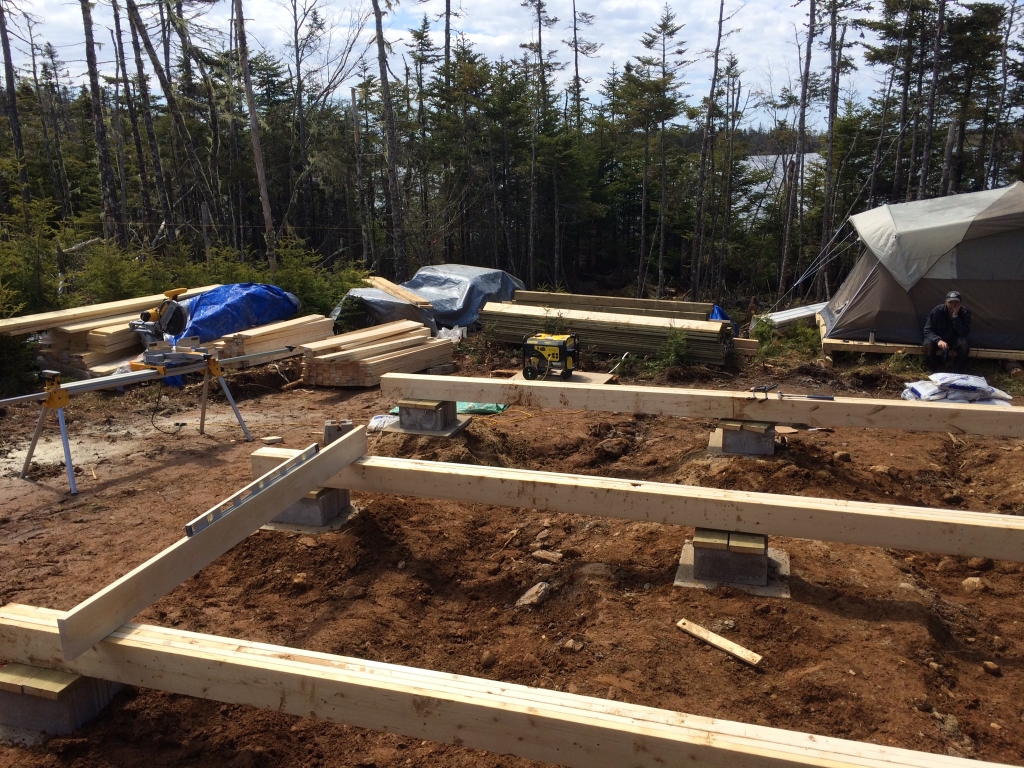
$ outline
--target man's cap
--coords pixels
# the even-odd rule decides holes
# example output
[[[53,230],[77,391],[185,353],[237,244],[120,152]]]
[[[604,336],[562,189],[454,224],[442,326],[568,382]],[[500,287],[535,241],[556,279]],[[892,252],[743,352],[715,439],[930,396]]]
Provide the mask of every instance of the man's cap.
[[[955,301],[961,302],[962,298],[961,293],[955,290],[950,292],[946,295],[945,300],[946,302]]]

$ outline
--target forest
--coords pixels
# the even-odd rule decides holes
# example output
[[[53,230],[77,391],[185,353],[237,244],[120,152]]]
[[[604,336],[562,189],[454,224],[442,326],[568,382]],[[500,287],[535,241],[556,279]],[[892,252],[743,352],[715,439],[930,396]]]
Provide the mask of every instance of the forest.
[[[1012,184],[1024,172],[1024,56],[1016,1],[961,3],[927,0],[801,0],[793,66],[765,76],[729,49],[729,32],[742,8],[717,4],[717,41],[709,51],[688,50],[683,12],[668,5],[640,39],[630,60],[609,66],[601,82],[588,83],[580,74],[580,61],[601,57],[602,41],[590,38],[594,16],[577,0],[570,19],[555,20],[544,0],[522,0],[522,12],[532,31],[516,58],[488,59],[460,31],[450,0],[442,14],[388,39],[390,4],[376,0],[367,9],[329,7],[326,0],[286,0],[281,7],[290,42],[280,51],[255,48],[246,33],[246,0],[232,0],[229,28],[212,29],[202,0],[110,0],[112,29],[93,23],[93,3],[80,0],[87,75],[76,81],[45,34],[47,20],[0,0],[0,37],[4,62],[3,108],[10,124],[0,134],[0,316],[151,293],[174,285],[264,279],[296,292],[311,310],[328,311],[368,270],[400,282],[422,265],[452,262],[503,268],[532,287],[682,297],[744,306],[753,295],[769,306],[829,297],[858,255],[848,215],[880,205]],[[844,84],[855,66],[871,68],[875,90],[859,94]],[[702,57],[709,61],[710,79],[694,83],[688,73]],[[98,46],[115,61],[116,74],[101,75],[96,59]]]

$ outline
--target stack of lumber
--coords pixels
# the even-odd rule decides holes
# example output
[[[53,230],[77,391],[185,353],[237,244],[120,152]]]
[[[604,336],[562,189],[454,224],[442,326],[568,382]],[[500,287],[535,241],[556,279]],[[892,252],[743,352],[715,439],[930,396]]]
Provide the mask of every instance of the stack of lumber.
[[[325,386],[376,386],[384,373],[415,372],[451,361],[454,345],[450,340],[433,340],[429,329],[419,322],[403,320],[336,336],[304,345],[303,380],[309,384]]]
[[[374,276],[366,279],[369,286],[423,309],[431,309],[430,302],[412,291],[401,286],[393,283],[384,278]]]
[[[110,364],[125,362],[139,354],[143,348],[139,335],[128,328],[129,321],[139,319],[140,311],[157,306],[165,297],[161,294],[0,320],[0,333],[11,335],[43,332],[36,346],[36,353],[40,364],[80,376],[104,375]],[[183,298],[192,297],[217,286],[213,285],[192,289],[183,294]]]
[[[301,354],[297,348],[304,344],[330,338],[333,334],[334,320],[318,313],[260,326],[228,335],[208,346],[218,351],[218,357],[223,359],[274,351],[289,347],[295,347],[293,354]]]
[[[702,321],[707,320],[714,307],[712,303],[689,302],[670,300],[656,300],[609,296],[527,291],[517,290],[514,295],[514,303],[528,305],[585,311]]]
[[[526,335],[544,330],[579,333],[583,348],[612,354],[657,355],[661,353],[671,332],[679,332],[686,336],[689,360],[699,363],[722,365],[732,346],[732,324],[727,321],[697,321],[524,305],[519,303],[504,303],[490,302],[484,306],[480,314],[480,321],[500,342],[521,343]]]

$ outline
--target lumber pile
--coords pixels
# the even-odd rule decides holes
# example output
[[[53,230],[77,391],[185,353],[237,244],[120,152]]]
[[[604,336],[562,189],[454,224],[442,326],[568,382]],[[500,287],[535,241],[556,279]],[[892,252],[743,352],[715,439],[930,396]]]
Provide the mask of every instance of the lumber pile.
[[[365,387],[378,385],[383,374],[398,372],[412,373],[451,361],[454,345],[450,340],[431,340],[431,331],[420,322],[403,320],[340,335],[303,345],[303,380],[308,384],[324,386],[352,386]]]
[[[330,338],[333,334],[334,319],[317,314],[312,314],[301,317],[260,326],[226,336],[208,346],[218,351],[218,357],[223,359],[274,351],[289,347],[299,347],[304,344]],[[302,354],[296,348],[292,354]]]
[[[139,335],[128,328],[129,321],[138,319],[141,311],[158,305],[165,297],[161,294],[139,298],[91,305],[63,310],[0,320],[0,332],[15,335],[33,332],[43,332],[36,346],[37,359],[45,367],[55,367],[83,377],[106,375],[108,368],[136,357],[143,349]],[[189,290],[180,298],[190,298],[218,286],[212,285]]]
[[[394,297],[423,309],[427,309],[431,308],[430,302],[412,291],[381,277],[374,276],[366,279],[369,286],[386,293]]]
[[[572,332],[578,333],[584,348],[612,354],[657,355],[661,353],[671,332],[680,332],[686,337],[689,359],[698,363],[721,365],[732,348],[732,324],[727,321],[698,321],[549,307],[540,307],[514,303],[488,302],[480,312],[480,320],[499,341],[521,343],[526,335],[537,331]]]
[[[560,293],[552,292],[522,291],[517,290],[514,295],[514,303],[527,305],[586,311],[703,321],[707,320],[714,307],[712,303],[644,299],[624,297]]]

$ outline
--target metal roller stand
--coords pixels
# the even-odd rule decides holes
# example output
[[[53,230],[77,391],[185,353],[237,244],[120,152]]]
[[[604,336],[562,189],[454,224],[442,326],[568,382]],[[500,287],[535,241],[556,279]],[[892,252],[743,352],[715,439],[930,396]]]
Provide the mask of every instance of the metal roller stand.
[[[77,488],[75,480],[64,410],[69,401],[69,395],[66,389],[61,388],[59,373],[52,371],[42,371],[40,375],[44,382],[46,397],[43,401],[39,418],[29,446],[24,465],[19,477],[23,479],[27,476],[33,455],[39,439],[47,410],[55,410],[57,413],[70,490],[71,495],[77,495]]]

